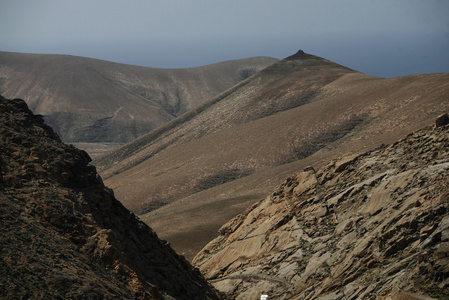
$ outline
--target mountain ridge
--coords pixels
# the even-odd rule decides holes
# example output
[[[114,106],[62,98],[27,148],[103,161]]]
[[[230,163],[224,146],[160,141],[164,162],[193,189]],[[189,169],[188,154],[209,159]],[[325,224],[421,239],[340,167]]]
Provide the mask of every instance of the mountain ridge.
[[[213,232],[219,228],[219,222],[236,215],[255,202],[295,169],[329,160],[345,154],[363,151],[397,140],[410,132],[428,124],[438,115],[448,110],[447,103],[449,74],[427,74],[385,79],[360,73],[324,59],[308,56],[281,60],[248,79],[230,93],[221,98],[192,118],[159,135],[155,135],[147,140],[147,144],[133,149],[130,157],[102,157],[94,161],[108,185],[114,188],[119,199],[129,208],[139,214],[144,221],[150,224],[179,251],[190,258],[202,247],[200,243],[191,250],[185,242],[177,241],[181,231],[188,235],[205,237],[201,243],[214,236]],[[212,202],[223,208],[219,220],[204,220],[200,214],[211,213]]]
[[[261,81],[266,73],[271,77],[274,72],[278,76],[285,76],[285,75],[295,71],[295,67],[303,68],[312,67],[323,65],[329,65],[336,68],[338,73],[340,68],[344,72],[356,72],[347,68],[321,58],[309,54],[305,54],[300,50],[303,54],[297,57],[293,60],[294,55],[288,58],[274,64],[264,69],[254,77],[243,81],[223,92],[213,99],[204,104],[196,110],[187,113],[176,120],[173,121],[173,125],[179,125],[186,121],[189,121],[200,113],[207,109],[212,108],[217,104],[235,92],[238,92],[239,89],[249,84],[256,85],[261,83],[254,81]],[[291,105],[286,107],[281,107],[276,112],[269,108],[259,113],[260,116],[238,116],[232,117],[232,122],[237,124],[249,122],[246,120],[241,121],[242,117],[246,119],[250,118],[255,119],[267,116],[266,113],[271,114],[292,108]],[[103,157],[96,160],[99,168],[104,170],[107,169],[115,163],[111,163],[104,162],[105,158],[114,155],[106,155],[104,159]],[[155,137],[152,131],[146,135],[149,136],[147,143],[159,137],[156,133]],[[324,76],[324,80],[332,80],[332,74]],[[130,155],[126,154],[120,157],[121,161]],[[228,115],[237,113],[237,109],[233,111],[228,113]],[[128,147],[133,147],[134,141],[129,143]],[[144,135],[135,142],[145,139]],[[316,79],[314,78],[310,79],[304,78],[302,79],[312,81]],[[108,173],[103,173],[105,178],[109,177]],[[168,129],[173,129],[175,126],[168,126]],[[303,95],[307,102],[308,95]],[[213,128],[212,131],[217,131],[218,128]],[[128,145],[126,145],[120,148],[125,149]],[[214,120],[214,122],[220,122],[220,120]],[[307,84],[312,85],[313,83],[307,82]],[[301,60],[295,59],[299,57]],[[242,113],[246,113],[245,109]],[[228,125],[220,125],[223,126],[230,126]],[[307,92],[311,94],[314,92]],[[235,126],[233,123],[231,126]]]
[[[195,108],[212,96],[244,79],[277,60],[273,58],[259,57],[229,61],[188,69],[160,69],[121,64],[75,56],[39,54],[22,54],[6,52],[0,52],[0,92],[10,98],[22,98],[26,100],[33,112],[44,115],[48,124],[52,126],[65,142],[76,143],[108,144],[113,145],[126,142],[156,128],[186,111]]]

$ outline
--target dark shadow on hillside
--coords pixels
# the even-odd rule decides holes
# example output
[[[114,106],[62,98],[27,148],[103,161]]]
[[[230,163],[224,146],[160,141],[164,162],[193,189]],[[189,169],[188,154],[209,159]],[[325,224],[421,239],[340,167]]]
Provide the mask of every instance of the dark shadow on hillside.
[[[222,170],[217,173],[207,176],[199,181],[193,189],[196,193],[225,183],[251,175],[254,172],[250,170],[242,170],[235,168],[236,169]]]
[[[360,116],[353,115],[346,121],[340,125],[332,129],[321,134],[317,137],[310,141],[306,141],[298,145],[293,145],[293,149],[291,155],[286,157],[284,161],[281,161],[279,165],[290,163],[294,161],[300,160],[310,156],[320,150],[324,148],[330,144],[339,140],[352,132],[359,126],[366,123],[367,117],[365,114]]]

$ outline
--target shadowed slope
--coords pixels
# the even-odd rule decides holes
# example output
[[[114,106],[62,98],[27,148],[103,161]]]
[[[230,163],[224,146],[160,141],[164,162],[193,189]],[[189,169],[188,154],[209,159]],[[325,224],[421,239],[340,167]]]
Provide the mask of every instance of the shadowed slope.
[[[295,169],[309,164],[318,165],[325,161],[349,152],[358,152],[386,143],[394,141],[412,131],[427,124],[440,113],[448,109],[449,85],[449,74],[432,74],[386,79],[365,75],[318,57],[300,52],[293,56],[276,63],[221,94],[197,110],[181,116],[165,126],[128,144],[95,162],[108,184],[114,188],[118,197],[127,207],[140,214],[147,214],[141,217],[157,229],[163,237],[171,241],[174,247],[190,257],[211,237],[225,220],[237,214],[256,201]],[[203,218],[216,213],[215,207],[220,207],[219,217]],[[182,239],[183,234],[196,238],[187,240]]]
[[[0,215],[1,225],[0,246],[0,298],[5,299],[218,299],[218,295],[203,278],[184,258],[177,255],[166,242],[159,239],[152,229],[139,220],[114,198],[113,192],[103,185],[86,152],[61,143],[57,135],[43,123],[42,116],[33,115],[22,100],[8,100],[0,96]]]
[[[163,124],[181,114],[200,105],[213,96],[237,83],[276,61],[274,58],[260,57],[229,61],[196,68],[182,69],[157,69],[121,64],[75,56],[24,54],[0,52],[0,92],[9,98],[17,97],[24,98],[33,112],[44,115],[45,119],[59,134],[63,141],[74,143],[86,142],[91,143],[121,143],[129,141]]]

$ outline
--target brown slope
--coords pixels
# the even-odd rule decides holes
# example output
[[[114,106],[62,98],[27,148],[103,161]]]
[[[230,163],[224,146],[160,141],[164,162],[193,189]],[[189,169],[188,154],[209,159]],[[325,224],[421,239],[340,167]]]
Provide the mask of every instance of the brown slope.
[[[339,65],[314,56],[300,54],[279,62],[222,94],[200,112],[185,119],[165,131],[154,132],[96,162],[109,185],[113,186],[118,198],[129,208],[141,214],[163,204],[172,203],[141,217],[148,223],[157,228],[161,235],[172,242],[173,246],[190,258],[211,238],[223,222],[242,211],[261,197],[297,168],[311,164],[315,165],[348,152],[357,152],[390,142],[430,122],[435,116],[448,109],[449,85],[449,74],[431,74],[389,79],[376,78],[350,70]],[[212,218],[204,217],[215,214],[216,206],[220,208],[220,215]]]
[[[127,65],[80,57],[61,55],[43,55],[0,52],[0,92],[9,98],[19,97],[25,99],[33,112],[44,115],[47,123],[54,127],[64,141],[74,143],[121,143],[129,141],[163,124],[181,114],[198,106],[208,99],[276,61],[274,58],[258,57],[224,62],[196,68],[182,69],[157,69]]]
[[[254,299],[264,292],[277,299],[433,299],[424,295],[446,300],[449,294],[449,125],[437,128],[431,126],[416,132],[389,146],[382,146],[371,152],[334,161],[317,171],[309,168],[288,179],[265,199],[220,228],[220,236],[205,247],[194,260],[206,277],[213,280],[216,287],[229,293],[233,299]]]
[[[207,103],[183,115],[164,126],[132,142],[111,154],[97,160],[97,164],[103,171],[105,178],[133,167],[142,161],[173,144],[182,144],[225,129],[234,127],[303,105],[313,100],[319,90],[325,85],[345,74],[355,72],[344,67],[315,56],[304,54],[300,58],[295,60],[293,56],[267,68],[255,76],[243,81],[222,93]]]
[[[8,100],[0,96],[0,216],[1,223],[0,246],[0,299],[218,299],[217,294],[197,271],[183,258],[179,256],[146,225],[139,220],[114,198],[112,191],[103,185],[86,152],[61,143],[58,136],[43,122],[42,116],[33,115],[22,100]]]

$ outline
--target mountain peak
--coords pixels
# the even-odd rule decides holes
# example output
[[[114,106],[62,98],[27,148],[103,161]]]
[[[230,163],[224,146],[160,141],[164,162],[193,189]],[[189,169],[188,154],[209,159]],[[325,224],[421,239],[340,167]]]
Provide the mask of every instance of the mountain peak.
[[[284,59],[288,60],[292,60],[307,59],[312,59],[310,58],[317,59],[323,59],[317,56],[306,53],[302,50],[300,49],[294,54]]]

